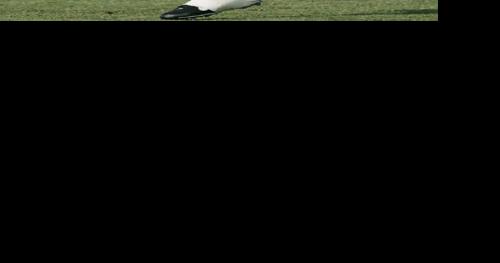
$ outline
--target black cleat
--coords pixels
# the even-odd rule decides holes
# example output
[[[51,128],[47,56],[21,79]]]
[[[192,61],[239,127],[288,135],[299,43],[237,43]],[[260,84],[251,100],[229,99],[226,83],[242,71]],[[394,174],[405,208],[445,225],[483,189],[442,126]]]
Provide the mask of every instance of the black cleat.
[[[181,5],[175,9],[166,13],[161,16],[162,19],[170,20],[177,19],[191,19],[199,17],[203,17],[210,16],[215,14],[217,13],[210,10],[203,11],[201,10],[197,7],[185,5]]]
[[[259,1],[249,6],[244,8],[244,9],[247,8],[254,6],[261,6],[262,4],[262,0],[259,0]]]

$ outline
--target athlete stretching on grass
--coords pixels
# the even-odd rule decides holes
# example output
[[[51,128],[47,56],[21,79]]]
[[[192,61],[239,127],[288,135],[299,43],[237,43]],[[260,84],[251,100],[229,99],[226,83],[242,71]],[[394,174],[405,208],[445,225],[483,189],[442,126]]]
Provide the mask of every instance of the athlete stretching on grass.
[[[260,5],[263,0],[191,0],[185,4],[180,6],[173,10],[166,13],[161,16],[162,19],[188,19],[213,15],[220,12],[228,10],[246,8],[255,5]]]

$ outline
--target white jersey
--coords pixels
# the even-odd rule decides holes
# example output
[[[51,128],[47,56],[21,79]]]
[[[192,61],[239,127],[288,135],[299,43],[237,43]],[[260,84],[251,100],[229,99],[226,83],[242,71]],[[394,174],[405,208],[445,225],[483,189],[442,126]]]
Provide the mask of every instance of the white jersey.
[[[192,0],[185,4],[187,5],[194,6],[199,8],[200,10],[205,11],[209,10],[212,11],[217,12],[234,9],[238,9],[248,7],[260,2],[260,0]]]

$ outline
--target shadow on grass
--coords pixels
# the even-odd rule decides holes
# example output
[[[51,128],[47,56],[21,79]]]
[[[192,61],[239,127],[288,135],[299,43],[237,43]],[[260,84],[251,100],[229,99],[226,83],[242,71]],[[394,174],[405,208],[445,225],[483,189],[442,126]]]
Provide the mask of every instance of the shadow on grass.
[[[384,12],[363,13],[359,13],[351,14],[350,15],[358,16],[377,15],[419,15],[434,14],[438,14],[438,9],[406,9],[404,10],[392,10]]]

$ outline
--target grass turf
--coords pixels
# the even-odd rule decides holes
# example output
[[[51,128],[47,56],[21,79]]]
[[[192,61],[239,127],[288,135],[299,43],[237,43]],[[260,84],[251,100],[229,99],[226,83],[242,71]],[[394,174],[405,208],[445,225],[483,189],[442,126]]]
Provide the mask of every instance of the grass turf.
[[[262,6],[222,13],[208,18],[198,19],[207,21],[230,20],[279,21],[374,21],[394,20],[399,21],[438,21],[438,0],[265,0]],[[0,20],[54,20],[58,21],[77,20],[97,20],[126,21],[159,20],[159,16],[162,12],[183,4],[187,0],[0,0]]]

